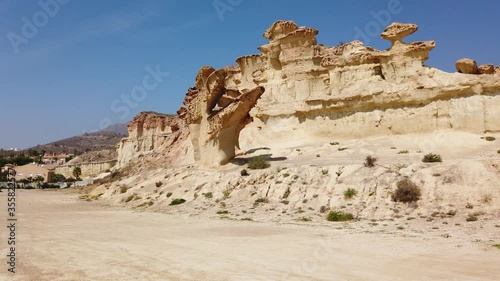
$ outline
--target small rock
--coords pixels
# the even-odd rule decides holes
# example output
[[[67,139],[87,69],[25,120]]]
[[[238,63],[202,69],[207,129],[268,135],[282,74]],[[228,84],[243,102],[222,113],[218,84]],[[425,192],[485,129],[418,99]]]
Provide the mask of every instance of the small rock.
[[[458,60],[456,63],[456,68],[459,73],[468,74],[479,74],[479,71],[477,66],[477,62],[474,60],[466,58],[465,58]]]
[[[488,74],[490,75],[495,74],[495,69],[493,64],[486,64],[478,67],[479,74]]]

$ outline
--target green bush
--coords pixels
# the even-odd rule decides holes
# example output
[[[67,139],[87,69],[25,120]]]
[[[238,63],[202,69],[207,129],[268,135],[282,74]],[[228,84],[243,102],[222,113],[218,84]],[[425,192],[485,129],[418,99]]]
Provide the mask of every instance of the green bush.
[[[175,198],[177,199],[173,199],[170,204],[171,206],[175,205],[179,205],[185,203],[186,201],[185,199],[179,198]]]
[[[266,157],[262,156],[258,156],[251,158],[248,164],[248,168],[251,169],[265,169],[270,167],[270,164]]]
[[[122,186],[120,189],[120,193],[122,194],[127,192],[128,191],[128,187],[126,186]]]
[[[336,222],[349,221],[353,219],[354,218],[352,214],[345,212],[333,210],[329,212],[329,213],[327,216],[327,221],[332,221]]]
[[[208,199],[213,198],[213,193],[211,192],[207,192],[209,193],[203,193],[203,195],[206,196],[204,197]]]
[[[356,192],[358,191],[352,188],[347,188],[349,189],[345,190],[343,194],[344,194],[344,198],[347,199],[351,199],[356,196],[358,192]]]
[[[442,162],[442,159],[440,155],[438,154],[431,153],[427,154],[423,157],[422,162],[429,163],[438,162]]]
[[[221,215],[225,214],[229,214],[229,211],[227,210],[220,210],[215,213]]]
[[[244,170],[240,170],[242,171],[240,172],[241,176],[248,176],[249,174],[247,170],[246,169],[242,169]]]
[[[392,197],[393,201],[398,202],[402,202],[406,203],[418,201],[419,200],[421,196],[421,192],[419,187],[409,179],[408,178],[404,178],[397,182],[397,188],[393,194],[392,193]]]

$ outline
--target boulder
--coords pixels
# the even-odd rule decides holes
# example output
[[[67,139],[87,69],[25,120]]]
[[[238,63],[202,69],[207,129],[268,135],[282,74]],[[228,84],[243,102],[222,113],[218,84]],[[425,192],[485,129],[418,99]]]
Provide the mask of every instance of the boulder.
[[[476,61],[468,58],[464,58],[459,60],[456,62],[456,68],[459,73],[468,74],[479,74],[479,72],[478,67]]]

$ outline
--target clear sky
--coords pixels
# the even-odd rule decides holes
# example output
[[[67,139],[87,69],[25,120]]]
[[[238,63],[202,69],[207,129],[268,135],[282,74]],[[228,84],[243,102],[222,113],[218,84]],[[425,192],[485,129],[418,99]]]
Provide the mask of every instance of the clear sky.
[[[292,0],[44,0],[39,1],[0,0],[0,121],[0,147],[6,148],[15,147],[24,148],[95,130],[112,123],[128,122],[140,111],[175,113],[181,104],[187,89],[194,84],[195,75],[201,66],[210,65],[216,68],[234,64],[238,56],[258,53],[257,47],[266,43],[263,33],[273,22],[280,19],[293,20],[299,25],[319,28],[318,43],[333,45],[358,39],[379,49],[388,49],[389,43],[378,36],[390,20],[419,24],[419,31],[406,41],[435,40],[437,45],[426,64],[454,73],[456,60],[465,57],[474,58],[479,64],[490,63],[500,66],[500,23],[498,19],[500,0],[468,1],[398,0],[335,1],[327,0],[296,1]]]

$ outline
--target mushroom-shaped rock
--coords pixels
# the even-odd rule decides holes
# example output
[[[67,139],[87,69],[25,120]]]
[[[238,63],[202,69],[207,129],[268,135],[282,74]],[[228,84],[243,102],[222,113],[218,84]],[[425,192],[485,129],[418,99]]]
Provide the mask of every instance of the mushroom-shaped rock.
[[[179,111],[179,116],[189,125],[190,131],[190,137],[194,147],[195,159],[200,161],[202,166],[211,168],[215,168],[225,164],[235,156],[235,148],[239,147],[239,135],[241,130],[253,120],[249,114],[265,90],[263,87],[257,87],[251,90],[227,90],[225,86],[227,78],[227,69],[222,69],[216,70],[210,67],[202,67],[197,76],[196,83],[197,87],[189,89],[185,99],[183,107]]]
[[[462,58],[464,59],[461,59],[456,62],[456,68],[459,73],[468,74],[478,74],[479,72],[477,65],[477,62],[474,60],[466,58]]]
[[[281,21],[276,21],[271,27],[266,30],[263,36],[268,39],[272,41],[276,39],[278,39],[287,35],[287,34],[299,29],[299,28],[295,22],[291,21],[287,21],[279,20]]]
[[[493,64],[485,64],[480,66],[479,65],[478,70],[479,74],[495,74],[495,69]]]
[[[395,23],[393,23],[387,27],[381,35],[382,38],[389,41],[394,45],[395,42],[401,42],[403,38],[404,38],[412,34],[418,30],[418,26],[415,24],[410,24],[394,22]]]

